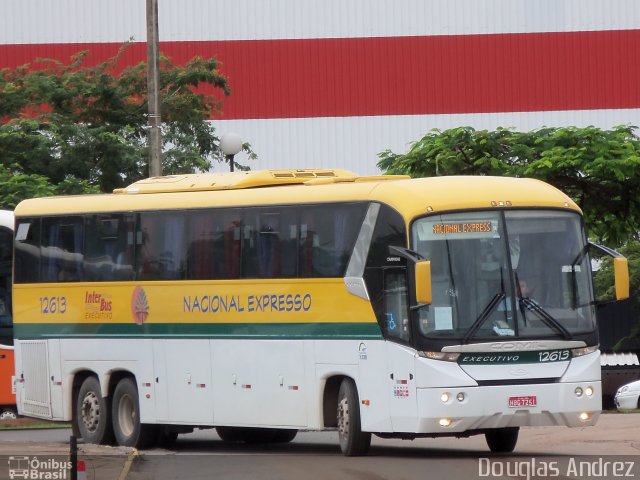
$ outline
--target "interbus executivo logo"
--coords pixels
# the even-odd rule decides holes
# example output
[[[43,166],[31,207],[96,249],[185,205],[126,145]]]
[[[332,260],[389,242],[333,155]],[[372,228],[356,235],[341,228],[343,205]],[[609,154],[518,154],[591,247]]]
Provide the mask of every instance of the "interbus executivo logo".
[[[58,480],[70,479],[72,466],[71,461],[61,459],[51,458],[42,459],[37,457],[19,456],[10,456],[8,459],[9,479]]]
[[[141,325],[145,322],[149,314],[149,306],[146,294],[144,290],[141,286],[137,286],[134,290],[132,295],[131,304],[131,309],[133,318],[136,324]]]

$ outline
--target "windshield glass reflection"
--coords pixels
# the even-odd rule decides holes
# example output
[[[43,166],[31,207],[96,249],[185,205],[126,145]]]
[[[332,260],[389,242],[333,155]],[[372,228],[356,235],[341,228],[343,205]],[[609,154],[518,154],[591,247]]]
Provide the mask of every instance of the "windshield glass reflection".
[[[433,289],[433,303],[419,310],[419,330],[426,337],[455,339],[465,343],[474,340],[501,337],[556,337],[568,340],[573,334],[592,331],[595,327],[595,317],[585,237],[579,215],[569,212],[535,210],[537,211],[475,212],[424,217],[415,222],[412,228],[412,248],[431,261]]]

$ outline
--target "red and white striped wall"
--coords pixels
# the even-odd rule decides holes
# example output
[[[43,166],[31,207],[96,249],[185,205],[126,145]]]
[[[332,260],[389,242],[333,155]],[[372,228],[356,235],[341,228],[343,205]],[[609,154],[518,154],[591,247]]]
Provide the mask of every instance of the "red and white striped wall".
[[[161,51],[179,63],[197,55],[218,57],[233,93],[224,101],[223,116],[215,121],[219,133],[234,131],[252,144],[260,158],[251,168],[283,168],[342,167],[364,174],[377,173],[377,154],[387,148],[400,153],[430,129],[469,125],[479,128],[513,127],[521,130],[564,125],[611,127],[620,124],[640,125],[640,1],[630,0],[159,0]],[[113,55],[124,40],[145,41],[145,0],[0,0],[0,67],[24,64],[38,57],[66,59],[78,50],[89,49],[96,61]],[[145,58],[145,44],[135,43],[126,55],[126,62],[135,63]]]

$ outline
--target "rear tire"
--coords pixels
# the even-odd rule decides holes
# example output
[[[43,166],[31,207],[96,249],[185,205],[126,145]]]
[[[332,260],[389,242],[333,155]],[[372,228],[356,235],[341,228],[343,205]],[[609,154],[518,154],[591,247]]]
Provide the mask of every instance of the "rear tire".
[[[346,456],[359,456],[364,455],[368,452],[371,441],[371,433],[367,432],[362,432],[361,427],[358,392],[353,380],[349,378],[345,378],[342,382],[339,390],[337,410],[337,422],[340,446],[343,454]]]
[[[275,443],[288,443],[294,440],[297,435],[298,430],[294,429],[277,429],[277,430],[272,441]]]
[[[0,421],[5,420],[16,420],[18,417],[17,412],[14,408],[6,407],[7,408],[3,408],[0,414]]]
[[[132,447],[143,449],[152,446],[156,439],[155,436],[156,430],[154,425],[140,424],[140,410],[137,386],[131,378],[123,378],[118,383],[113,394],[112,409],[113,428],[116,440],[119,445]]]
[[[508,453],[513,452],[517,443],[519,432],[519,427],[509,427],[507,428],[493,429],[485,433],[486,441],[492,453]]]
[[[223,442],[239,442],[244,441],[243,429],[238,427],[215,427],[216,432]]]
[[[109,408],[107,398],[103,397],[98,379],[91,375],[84,380],[79,390],[76,405],[75,420],[74,422],[80,436],[86,443],[99,444],[109,444],[113,442],[113,432],[111,424]]]
[[[243,433],[242,434],[244,442],[248,444],[266,444],[273,443],[277,432],[276,429],[264,428],[258,428],[251,427],[247,428],[243,428]]]

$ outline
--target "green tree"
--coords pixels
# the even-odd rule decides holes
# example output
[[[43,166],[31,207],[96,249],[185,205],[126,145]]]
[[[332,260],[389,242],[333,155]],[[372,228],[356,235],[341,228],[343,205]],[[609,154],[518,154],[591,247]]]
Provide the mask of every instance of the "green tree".
[[[492,175],[537,178],[550,183],[570,195],[583,210],[591,237],[616,247],[636,236],[640,229],[640,142],[634,126],[619,126],[610,130],[588,127],[545,128],[528,132],[521,132],[500,128],[494,131],[481,130],[465,127],[442,131],[432,130],[412,145],[407,153],[397,154],[388,150],[379,154],[379,167],[388,174],[406,174],[416,177],[447,175]]]
[[[146,76],[146,63],[124,68],[120,64],[126,43],[113,58],[94,66],[86,65],[87,51],[76,54],[68,64],[52,60],[39,60],[36,64],[0,70],[0,163],[3,167],[3,175],[16,176],[23,184],[22,194],[15,190],[12,198],[4,198],[0,192],[0,204],[11,206],[19,196],[38,196],[56,193],[76,193],[96,190],[108,192],[148,176]],[[221,102],[218,98],[231,93],[226,78],[219,72],[217,59],[196,57],[182,66],[174,65],[168,58],[162,57],[160,70],[163,149],[163,170],[165,174],[189,173],[208,170],[214,161],[225,162],[214,127],[209,119],[221,110]],[[214,86],[215,96],[202,93],[202,85]],[[256,156],[248,143],[244,149],[252,160]],[[40,184],[43,177],[48,181],[47,189]]]

